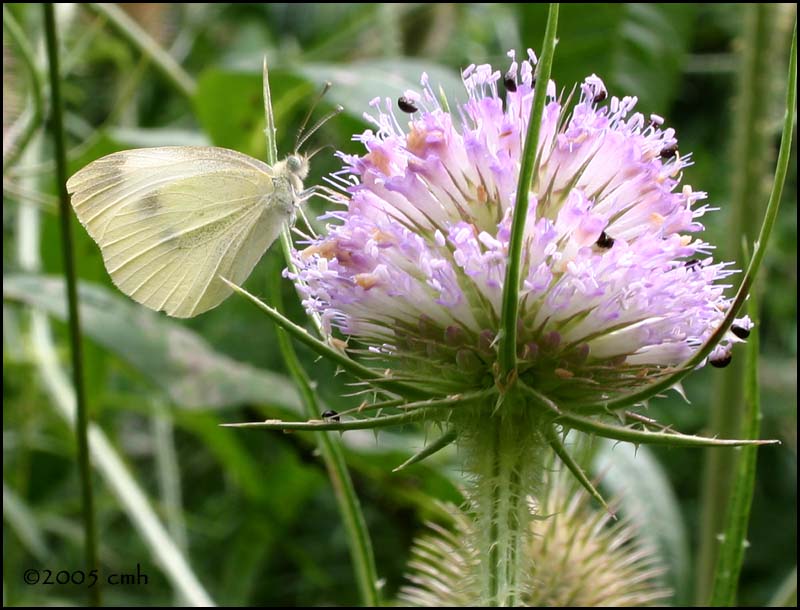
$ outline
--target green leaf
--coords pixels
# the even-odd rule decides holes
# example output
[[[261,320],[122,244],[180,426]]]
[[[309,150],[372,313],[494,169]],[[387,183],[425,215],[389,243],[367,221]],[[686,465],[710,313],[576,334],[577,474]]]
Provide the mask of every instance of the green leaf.
[[[189,409],[229,407],[249,403],[270,404],[295,413],[300,412],[300,400],[296,390],[286,377],[239,362],[216,352],[198,335],[163,315],[144,308],[97,285],[81,283],[79,290],[80,307],[84,333],[98,343],[127,362],[165,392],[176,405]],[[60,277],[28,275],[5,276],[3,288],[4,299],[18,301],[43,310],[61,320],[65,319],[64,281]]]
[[[683,606],[690,597],[690,563],[687,532],[681,516],[680,508],[665,472],[651,452],[645,447],[635,448],[631,445],[602,440],[593,462],[593,471],[603,476],[601,485],[611,496],[620,497],[620,512],[634,521],[638,526],[637,536],[657,548],[660,556],[668,568],[667,584],[675,590],[675,605]]]
[[[618,30],[619,34],[615,41],[614,52],[610,54],[610,84],[616,95],[636,95],[640,100],[639,110],[647,114],[654,112],[667,114],[677,91],[680,76],[688,54],[696,8],[691,4],[673,4],[625,3]]]

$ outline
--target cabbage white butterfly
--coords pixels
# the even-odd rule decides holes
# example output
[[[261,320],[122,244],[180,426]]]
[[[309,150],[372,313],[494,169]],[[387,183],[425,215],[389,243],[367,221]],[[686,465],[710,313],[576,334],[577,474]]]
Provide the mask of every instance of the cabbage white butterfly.
[[[160,147],[116,152],[91,163],[66,181],[73,207],[80,221],[100,247],[106,268],[116,286],[140,304],[175,317],[192,317],[219,305],[232,291],[218,276],[222,276],[237,284],[243,283],[269,246],[273,243],[286,223],[293,222],[309,166],[307,157],[296,153],[273,166],[232,150],[214,147]]]
[[[236,151],[215,147],[181,147],[142,148],[114,153],[88,164],[66,182],[77,217],[101,249],[106,268],[116,286],[131,298],[150,308],[177,317],[192,317],[217,306],[233,292],[219,277],[241,285],[287,223],[293,223],[300,203],[324,187],[303,188],[311,157],[296,152],[272,166]],[[343,110],[339,105],[302,136],[308,117],[331,84],[327,83],[308,113],[297,136],[296,151],[322,124]],[[268,143],[274,151],[274,129],[265,61],[264,88]]]

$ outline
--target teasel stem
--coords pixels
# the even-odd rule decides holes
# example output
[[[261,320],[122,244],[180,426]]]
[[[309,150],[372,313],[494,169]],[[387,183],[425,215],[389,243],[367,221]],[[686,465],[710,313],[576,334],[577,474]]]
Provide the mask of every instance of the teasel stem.
[[[524,576],[528,571],[523,546],[528,543],[532,515],[527,498],[540,487],[543,460],[547,447],[545,439],[533,431],[541,429],[536,409],[528,409],[520,394],[512,392],[504,396],[503,409],[493,414],[494,405],[473,412],[470,419],[456,422],[468,466],[473,475],[469,497],[476,521],[474,545],[479,559],[480,606],[514,607],[522,604]]]

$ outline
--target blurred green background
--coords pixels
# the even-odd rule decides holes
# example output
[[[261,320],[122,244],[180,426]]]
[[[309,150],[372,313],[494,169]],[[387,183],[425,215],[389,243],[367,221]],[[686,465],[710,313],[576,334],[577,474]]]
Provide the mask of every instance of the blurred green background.
[[[105,587],[107,605],[185,603],[162,567],[168,534],[212,600],[229,605],[350,605],[358,602],[344,533],[328,479],[309,435],[221,429],[218,423],[299,415],[298,399],[283,369],[273,326],[256,308],[236,297],[197,319],[179,322],[143,309],[113,289],[96,245],[75,222],[78,274],[87,287],[82,296],[90,416],[110,441],[107,452],[93,455],[102,472],[94,478],[103,573],[133,571],[138,562],[150,578],[147,586]],[[184,69],[189,79],[171,78],[105,10],[78,5],[58,6],[70,173],[104,154],[138,146],[216,144],[265,158],[261,61],[268,56],[281,154],[290,153],[302,118],[325,79],[335,83],[317,115],[339,102],[346,110],[311,139],[311,148],[324,143],[346,152],[360,152],[350,137],[366,128],[362,113],[375,95],[394,97],[417,84],[423,70],[449,91],[459,91],[459,70],[474,62],[507,67],[507,49],[539,48],[547,5],[415,4],[126,4],[124,10],[158,47]],[[58,407],[69,399],[59,380],[68,366],[60,249],[50,139],[34,112],[35,84],[18,41],[8,34],[7,18],[19,25],[41,79],[45,73],[40,6],[4,4],[3,82],[4,170],[3,238],[4,598],[5,605],[84,604],[86,589],[76,586],[27,586],[21,578],[25,568],[81,569],[82,539],[74,438]],[[612,95],[637,95],[641,112],[661,114],[677,131],[682,153],[694,153],[684,178],[721,210],[702,219],[721,257],[741,260],[742,232],[759,226],[780,132],[788,46],[795,6],[770,4],[759,12],[742,4],[668,4],[563,5],[553,78],[564,89],[594,72],[604,79]],[[740,605],[762,605],[772,599],[796,565],[796,249],[796,162],[793,158],[779,219],[759,285],[762,291],[762,436],[781,439],[782,446],[761,449]],[[343,435],[349,463],[372,537],[386,596],[391,597],[401,582],[410,542],[436,510],[434,499],[458,501],[459,472],[452,452],[396,475],[390,471],[422,445],[423,434],[412,429],[389,433],[351,432]],[[670,578],[679,601],[692,600],[702,525],[703,450],[657,449],[654,463],[634,467],[625,475],[632,490],[642,478],[663,475],[669,484],[652,505],[676,505],[670,521],[646,524],[673,553]],[[706,368],[685,383],[689,405],[674,394],[651,405],[647,414],[686,432],[708,432],[712,397],[738,393],[738,373]],[[358,403],[346,379],[302,347],[298,349],[327,407],[339,410]],[[745,34],[756,18],[764,31],[757,78],[741,84],[748,51]],[[279,248],[272,248],[246,284],[253,293],[267,296],[269,280],[282,266]],[[151,513],[132,501],[133,481],[166,530],[149,538],[142,533]],[[310,185],[339,166],[328,149],[314,158]],[[758,116],[757,139],[742,141],[736,130],[747,117]],[[737,178],[752,171],[756,186],[736,203]],[[295,321],[304,318],[291,286],[285,282],[284,298]],[[32,125],[28,145],[16,154],[27,125]],[[323,212],[322,201],[311,201],[310,217]]]

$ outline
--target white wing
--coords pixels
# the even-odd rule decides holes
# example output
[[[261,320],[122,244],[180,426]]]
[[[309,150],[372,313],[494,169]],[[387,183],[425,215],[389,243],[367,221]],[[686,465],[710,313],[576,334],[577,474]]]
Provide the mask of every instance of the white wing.
[[[242,284],[291,215],[291,206],[271,204],[277,194],[280,201],[294,201],[291,192],[275,193],[276,185],[283,191],[289,188],[284,180],[274,181],[272,169],[262,162],[231,150],[212,147],[162,147],[117,152],[95,161],[72,176],[66,183],[78,218],[101,249],[106,267],[115,284],[127,295],[148,307],[179,317],[191,317],[215,307],[232,292],[217,276],[222,276],[237,284]]]

